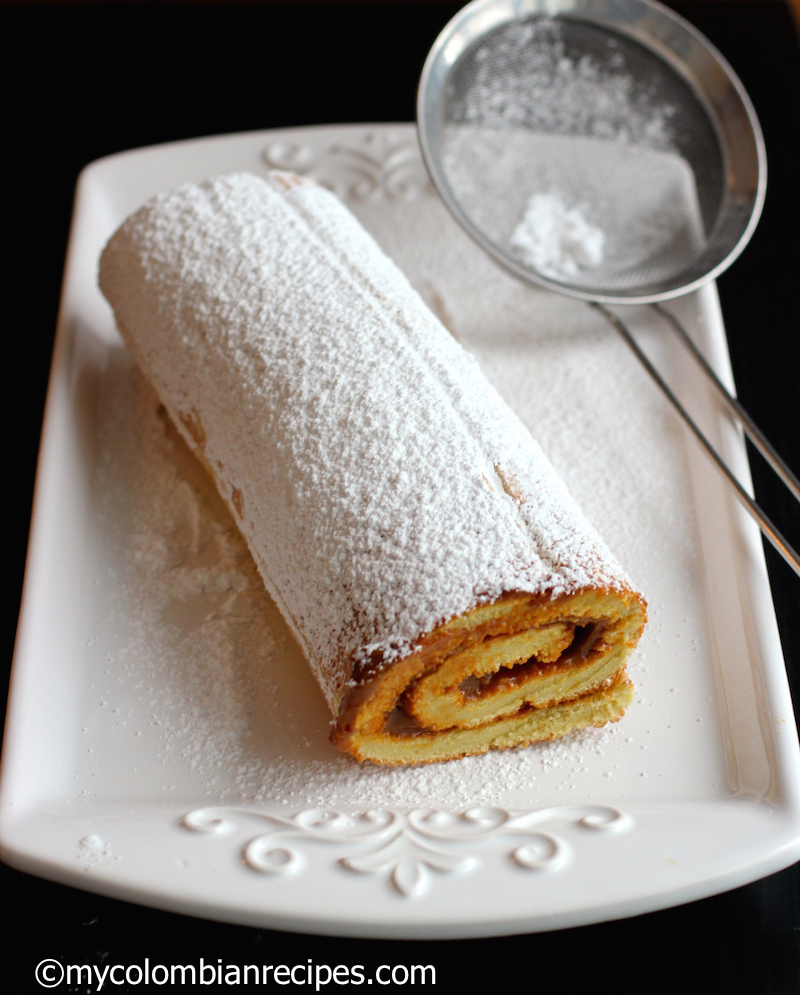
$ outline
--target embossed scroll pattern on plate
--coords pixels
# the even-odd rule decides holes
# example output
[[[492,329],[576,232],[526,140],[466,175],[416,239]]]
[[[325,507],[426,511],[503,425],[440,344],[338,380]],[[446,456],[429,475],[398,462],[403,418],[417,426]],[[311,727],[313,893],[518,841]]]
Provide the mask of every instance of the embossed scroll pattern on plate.
[[[435,809],[416,809],[405,813],[385,810],[371,810],[353,815],[331,810],[311,809],[289,816],[236,808],[210,807],[194,810],[183,817],[182,826],[192,831],[221,836],[231,834],[237,827],[236,820],[256,819],[267,824],[267,830],[249,839],[242,847],[243,862],[252,869],[268,875],[290,875],[301,872],[307,863],[308,846],[318,844],[336,847],[340,853],[335,862],[348,871],[386,876],[399,893],[410,898],[427,892],[434,872],[443,875],[470,873],[481,864],[481,854],[504,851],[515,867],[526,870],[554,872],[567,867],[573,858],[572,847],[563,838],[540,827],[553,822],[571,823],[587,830],[614,834],[632,829],[633,818],[610,806],[551,807],[521,814],[498,808],[474,808],[457,813]]]
[[[352,138],[349,144],[337,142],[322,150],[307,144],[288,141],[275,141],[262,152],[262,160],[271,169],[287,170],[310,177],[337,195],[340,199],[357,203],[371,200],[412,201],[424,195],[433,196],[434,190],[422,161],[417,143],[385,132],[367,132]]]

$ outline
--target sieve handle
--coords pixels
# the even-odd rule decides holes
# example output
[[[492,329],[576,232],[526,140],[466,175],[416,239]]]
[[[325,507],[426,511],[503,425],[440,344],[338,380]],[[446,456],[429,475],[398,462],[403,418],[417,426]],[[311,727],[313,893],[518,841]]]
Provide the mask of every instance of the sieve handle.
[[[657,302],[650,306],[664,317],[700,366],[716,390],[719,396],[732,415],[740,420],[743,429],[753,443],[794,496],[800,501],[800,481],[782,459],[737,399],[731,395],[701,353],[677,318]]]
[[[621,319],[600,303],[590,301],[590,306],[599,312],[621,335],[728,482],[737,497],[757,523],[762,532],[789,565],[800,577],[800,557],[741,484],[652,364]],[[678,320],[669,312],[657,305],[652,307],[665,317],[699,364],[730,412],[740,420],[744,430],[794,495],[800,500],[800,483],[736,399],[732,397],[695,346]]]

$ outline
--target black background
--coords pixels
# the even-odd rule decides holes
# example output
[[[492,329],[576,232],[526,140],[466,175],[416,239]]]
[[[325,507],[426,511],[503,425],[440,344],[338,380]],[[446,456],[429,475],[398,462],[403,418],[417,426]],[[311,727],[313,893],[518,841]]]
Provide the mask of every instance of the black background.
[[[75,178],[87,161],[124,149],[182,138],[280,126],[413,120],[416,81],[428,48],[459,3],[167,3],[0,3],[7,168],[3,209],[4,421],[4,487],[8,508],[4,551],[11,587],[5,598],[4,664],[10,666],[23,570],[41,420]],[[632,919],[552,933],[489,940],[415,943],[328,939],[234,927],[146,909],[52,884],[1,866],[3,904],[13,918],[1,971],[23,990],[37,990],[32,969],[42,957],[64,957],[69,963],[188,957],[230,961],[361,963],[433,963],[441,986],[466,988],[515,984],[518,968],[529,987],[558,982],[569,992],[605,981],[620,994],[696,990],[791,994],[800,991],[800,864],[761,881],[699,902]],[[749,248],[718,282],[739,396],[790,464],[800,474],[800,413],[798,323],[800,203],[800,53],[789,9],[777,0],[710,0],[671,4],[710,38],[733,65],[752,97],[765,133],[770,169],[765,213]],[[769,570],[796,711],[800,702],[800,581],[768,547]],[[752,459],[757,495],[795,545],[800,545],[800,515],[756,459]]]

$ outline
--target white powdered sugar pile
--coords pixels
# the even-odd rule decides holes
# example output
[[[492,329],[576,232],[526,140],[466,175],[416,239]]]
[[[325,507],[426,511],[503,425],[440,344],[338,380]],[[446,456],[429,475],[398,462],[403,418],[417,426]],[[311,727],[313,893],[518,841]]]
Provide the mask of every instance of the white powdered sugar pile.
[[[548,274],[557,279],[579,275],[581,283],[602,289],[648,284],[681,270],[705,245],[704,229],[694,175],[688,163],[676,152],[585,136],[538,134],[522,129],[506,132],[470,125],[457,125],[446,130],[444,149],[446,172],[455,197],[470,220],[498,246],[538,269],[553,266]]]
[[[90,834],[83,837],[78,841],[77,850],[77,856],[82,859],[87,859],[95,861],[101,861],[111,856],[112,852],[107,842],[96,834]]]
[[[605,236],[601,229],[588,223],[578,207],[567,208],[556,192],[534,194],[528,199],[522,219],[511,235],[510,244],[522,260],[541,274],[557,279],[575,279],[583,270],[599,266],[603,259]]]
[[[396,268],[334,196],[316,185],[281,173],[265,179],[241,173],[156,197],[126,222],[109,243],[101,261],[101,283],[129,343],[190,443],[199,447],[250,546],[261,575],[303,648],[335,713],[355,661],[379,652],[385,661],[407,654],[417,638],[435,626],[507,591],[568,593],[592,584],[627,586],[622,570],[582,514],[525,428]]]

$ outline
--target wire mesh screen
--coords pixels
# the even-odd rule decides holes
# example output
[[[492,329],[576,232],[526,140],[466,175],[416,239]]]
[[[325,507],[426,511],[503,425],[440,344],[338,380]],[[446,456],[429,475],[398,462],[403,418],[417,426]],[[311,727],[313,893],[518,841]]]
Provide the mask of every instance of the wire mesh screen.
[[[439,142],[443,174],[452,196],[470,222],[502,252],[547,279],[604,293],[657,284],[686,270],[705,250],[720,214],[725,190],[725,165],[721,143],[709,111],[686,79],[651,50],[627,36],[586,21],[538,16],[503,24],[466,49],[452,67],[442,92]]]

